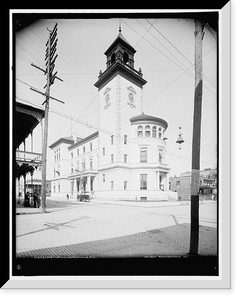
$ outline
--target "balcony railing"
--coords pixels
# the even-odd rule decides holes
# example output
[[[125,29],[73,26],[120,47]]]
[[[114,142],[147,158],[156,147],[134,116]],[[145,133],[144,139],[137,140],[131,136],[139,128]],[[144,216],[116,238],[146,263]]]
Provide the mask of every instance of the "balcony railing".
[[[42,164],[42,154],[40,153],[30,152],[18,150],[16,150],[16,161],[20,163],[28,163],[35,164],[37,165]]]

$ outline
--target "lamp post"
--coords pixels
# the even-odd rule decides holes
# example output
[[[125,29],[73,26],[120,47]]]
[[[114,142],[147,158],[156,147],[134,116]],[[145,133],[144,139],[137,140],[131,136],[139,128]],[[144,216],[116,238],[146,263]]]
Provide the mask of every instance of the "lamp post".
[[[179,144],[179,150],[183,149],[182,148],[182,143],[184,143],[184,141],[182,137],[183,132],[182,134],[181,129],[181,127],[179,127],[179,133],[178,138],[176,142],[177,143]]]

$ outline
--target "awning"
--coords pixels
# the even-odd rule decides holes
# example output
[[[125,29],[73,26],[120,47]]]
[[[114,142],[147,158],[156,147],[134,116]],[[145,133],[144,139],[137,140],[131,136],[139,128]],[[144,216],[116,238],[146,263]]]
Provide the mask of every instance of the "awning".
[[[18,102],[16,102],[15,110],[14,125],[14,137],[15,149],[17,149],[20,145],[40,122],[44,117],[44,110],[36,107]]]
[[[20,145],[40,122],[44,117],[44,110],[36,107],[18,102],[16,102],[15,107],[14,121],[13,134],[14,132],[13,139],[13,143],[15,146],[15,150],[16,154],[15,159],[15,176],[19,177],[28,173],[31,173],[42,165],[42,154],[40,153],[31,152],[18,150],[17,149]]]

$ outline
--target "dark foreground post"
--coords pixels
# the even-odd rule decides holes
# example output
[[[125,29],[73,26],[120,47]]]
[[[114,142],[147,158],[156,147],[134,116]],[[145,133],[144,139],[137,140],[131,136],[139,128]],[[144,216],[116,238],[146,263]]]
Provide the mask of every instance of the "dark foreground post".
[[[197,20],[195,22],[195,86],[194,105],[193,128],[192,153],[192,164],[191,187],[191,217],[190,240],[190,255],[198,255],[199,233],[199,186],[200,164],[200,147],[201,125],[202,99],[202,90],[203,86],[202,71],[202,40],[204,35],[203,30],[204,26],[201,21]]]

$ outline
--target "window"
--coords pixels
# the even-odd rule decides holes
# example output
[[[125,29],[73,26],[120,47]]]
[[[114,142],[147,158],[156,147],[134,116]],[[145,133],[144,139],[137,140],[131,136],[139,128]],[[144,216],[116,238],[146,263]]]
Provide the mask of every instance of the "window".
[[[79,161],[77,161],[76,164],[76,171],[79,171]]]
[[[111,163],[113,163],[113,154],[111,154]]]
[[[83,146],[83,153],[85,153],[85,146]]]
[[[127,154],[124,154],[124,162],[127,163]]]
[[[115,54],[114,52],[111,56],[111,63],[112,65],[115,61]]]
[[[163,150],[159,149],[159,163],[162,163],[163,155]]]
[[[143,127],[142,126],[138,126],[138,132],[137,130],[138,134],[138,137],[143,137]]]
[[[55,162],[60,160],[60,149],[59,148],[55,150],[54,153],[54,160]]]
[[[152,137],[155,138],[156,138],[157,132],[157,127],[155,126],[153,126],[152,131]]]
[[[58,183],[58,191],[60,194],[60,183]]]
[[[53,170],[54,172],[54,178],[55,176],[55,171],[56,173],[55,168],[55,166]]]
[[[145,137],[150,137],[150,127],[148,124],[145,128]]]
[[[56,190],[55,183],[53,187],[54,187],[54,193],[56,193]]]
[[[79,147],[77,150],[77,156],[79,156]]]
[[[71,152],[71,158],[73,158],[73,152]]]
[[[123,59],[124,63],[128,63],[129,59],[128,53],[126,52],[124,52],[123,57]]]
[[[159,134],[158,135],[160,139],[162,136],[162,130],[160,126],[159,128]]]
[[[176,186],[179,186],[180,185],[180,181],[178,181],[180,180],[176,181]]]
[[[73,165],[71,165],[71,173],[73,173]]]
[[[86,168],[85,164],[85,161],[83,161],[82,164],[82,169],[84,172]]]
[[[105,174],[103,174],[103,182],[105,182]]]
[[[124,181],[124,190],[127,190],[127,181]]]
[[[124,135],[124,144],[127,144],[127,135]]]
[[[90,160],[90,170],[94,169],[93,168],[93,160]]]
[[[60,176],[60,165],[58,165],[57,169],[59,169],[55,172],[57,172],[57,176]]]
[[[113,145],[114,140],[114,136],[112,134],[111,136],[111,145]]]
[[[114,183],[115,182],[111,181],[111,190],[113,190]]]
[[[140,152],[140,162],[143,163],[147,163],[147,149],[141,149]]]
[[[103,148],[103,156],[105,156],[105,148]]]
[[[90,143],[90,151],[92,151],[92,143]]]
[[[141,174],[140,177],[140,189],[143,190],[147,190],[147,174]]]

